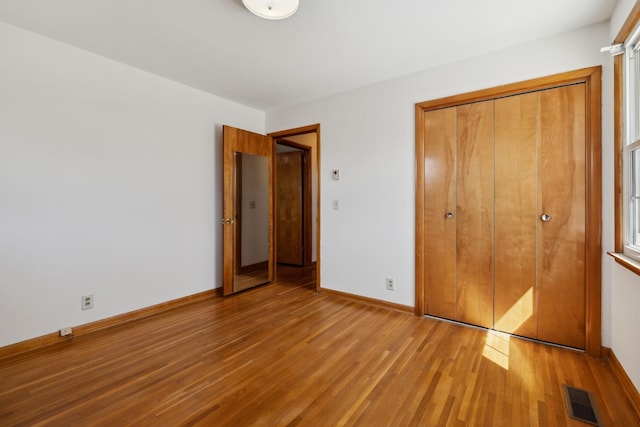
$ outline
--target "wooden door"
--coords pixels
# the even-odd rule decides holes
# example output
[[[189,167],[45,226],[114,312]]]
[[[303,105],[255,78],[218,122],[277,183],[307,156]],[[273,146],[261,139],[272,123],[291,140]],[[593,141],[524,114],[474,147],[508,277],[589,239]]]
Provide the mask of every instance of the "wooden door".
[[[493,101],[472,104],[424,112],[425,199],[424,220],[426,225],[424,237],[425,247],[425,308],[427,314],[461,321],[487,327],[493,327],[493,224],[494,188]]]
[[[277,254],[276,258],[278,263],[300,265],[304,264],[303,250],[304,246],[303,183],[303,151],[291,151],[293,152],[279,153],[276,156],[276,200],[277,212],[276,216]]]
[[[546,341],[583,349],[597,358],[601,353],[601,143],[600,138],[601,68],[592,67],[416,104],[416,314],[430,314],[482,325],[490,323],[473,321],[472,316],[488,319],[487,314],[474,307],[473,295],[493,310],[493,324],[488,327]],[[488,116],[476,105],[487,101],[494,102],[495,143],[495,211],[481,204],[483,194],[490,194],[481,174],[468,173],[475,167],[472,160],[466,165],[465,156],[480,164],[489,147],[465,150],[462,139],[475,139],[483,135],[481,119],[476,124],[468,118]],[[484,257],[486,266],[493,262],[493,301],[486,297],[486,277],[473,255],[484,252],[481,242],[487,238],[467,222],[488,221],[492,214],[495,220],[491,225],[494,235],[492,261]],[[437,146],[444,137],[458,139],[454,156],[455,178],[433,172],[446,165],[439,154],[451,145]],[[457,198],[456,220],[448,223],[437,216],[447,211],[450,197]],[[456,126],[445,125],[441,116],[456,109]],[[478,208],[478,213],[467,216],[462,203]],[[473,289],[471,271],[478,271],[480,286]],[[464,239],[477,247],[473,249],[461,248]],[[456,256],[451,254],[451,242],[457,246]],[[454,225],[456,240],[449,237]],[[463,112],[475,104],[478,110]],[[455,184],[454,196],[447,190]],[[467,188],[462,179],[472,181]],[[440,127],[448,129],[443,135]]]
[[[494,101],[485,101],[456,107],[458,111],[457,128],[458,138],[456,176],[456,194],[457,204],[456,239],[457,247],[456,264],[457,286],[457,320],[489,328],[493,327],[493,266],[494,200]]]
[[[274,185],[273,160],[273,143],[270,137],[224,125],[223,133],[223,294],[228,295],[245,289],[272,281],[274,276],[273,231],[273,189]],[[241,259],[245,253],[247,260]]]
[[[534,92],[495,100],[495,121],[496,125],[495,146],[496,163],[495,168],[495,238],[494,329],[533,338],[537,338],[537,237],[539,224],[537,203],[538,183],[538,93]]]
[[[424,211],[425,232],[424,236],[425,252],[425,312],[430,315],[452,319],[457,319],[456,306],[456,173],[457,143],[457,107],[448,108],[424,112],[424,179],[426,184],[424,191],[425,206]]]
[[[538,250],[539,297],[538,318],[538,339],[585,349],[585,276],[586,228],[585,224],[586,190],[586,137],[585,84],[579,84],[540,91],[540,189],[538,197],[540,232]],[[541,215],[549,215],[544,221]]]
[[[585,111],[584,84],[558,88],[424,112],[425,233],[425,313],[542,340],[579,348],[585,348]],[[550,215],[551,221],[542,221],[543,214]]]

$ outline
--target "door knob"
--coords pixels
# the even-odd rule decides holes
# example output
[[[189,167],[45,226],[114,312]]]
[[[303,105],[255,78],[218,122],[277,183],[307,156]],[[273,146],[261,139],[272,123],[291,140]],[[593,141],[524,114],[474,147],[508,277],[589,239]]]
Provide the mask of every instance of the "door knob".
[[[446,218],[448,219],[452,219],[454,217],[454,213],[451,212],[447,212],[446,214]]]
[[[549,222],[551,220],[551,216],[547,214],[542,214],[541,217],[540,217],[543,222]]]
[[[222,221],[223,224],[232,224],[234,223],[233,219],[227,218],[223,218]]]

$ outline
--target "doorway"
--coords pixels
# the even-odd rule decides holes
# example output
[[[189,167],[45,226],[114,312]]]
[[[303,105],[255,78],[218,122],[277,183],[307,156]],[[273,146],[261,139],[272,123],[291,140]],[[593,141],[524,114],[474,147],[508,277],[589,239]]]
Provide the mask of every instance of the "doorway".
[[[292,266],[306,270],[313,269],[316,279],[314,284],[317,291],[320,286],[320,272],[319,268],[320,240],[320,190],[319,167],[320,125],[313,125],[268,134],[273,139],[275,147],[276,203],[275,201],[274,215],[276,242],[276,277],[279,269],[286,266],[289,270]]]

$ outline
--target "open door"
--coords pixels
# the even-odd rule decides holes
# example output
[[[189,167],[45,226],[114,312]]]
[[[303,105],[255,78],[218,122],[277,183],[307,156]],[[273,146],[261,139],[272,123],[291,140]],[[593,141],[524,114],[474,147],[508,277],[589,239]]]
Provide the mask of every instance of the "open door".
[[[224,125],[223,130],[223,252],[223,294],[227,295],[273,281],[274,276],[274,236],[273,217],[274,197],[273,142],[271,137]]]

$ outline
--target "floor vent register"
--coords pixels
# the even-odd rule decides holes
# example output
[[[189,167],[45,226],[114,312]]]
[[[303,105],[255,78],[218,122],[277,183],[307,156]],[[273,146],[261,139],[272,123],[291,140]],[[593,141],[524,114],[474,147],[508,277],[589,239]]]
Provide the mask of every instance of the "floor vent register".
[[[562,386],[569,416],[574,419],[590,424],[594,426],[603,427],[602,421],[593,396],[590,392],[563,384]]]

